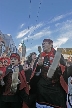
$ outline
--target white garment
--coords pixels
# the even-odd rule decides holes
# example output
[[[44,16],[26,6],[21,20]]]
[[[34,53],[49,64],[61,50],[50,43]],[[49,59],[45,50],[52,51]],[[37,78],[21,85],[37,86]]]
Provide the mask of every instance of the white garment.
[[[35,73],[36,76],[39,76],[41,72],[41,68],[40,71]]]
[[[37,103],[36,104],[36,108],[55,108],[50,106],[45,105],[41,105]]]
[[[68,94],[72,94],[72,88],[71,79],[72,77],[69,77],[68,80]]]
[[[67,108],[71,108],[71,107],[68,101],[68,94],[67,96]],[[72,103],[71,100],[70,102]],[[70,98],[69,97],[69,99],[70,99]]]
[[[68,94],[69,94],[71,95],[72,93],[72,84],[71,83],[72,77],[69,77],[68,80]],[[67,108],[71,108],[71,106],[69,104],[68,100],[68,96],[67,94]],[[71,105],[72,103],[72,96],[71,96],[69,98]]]

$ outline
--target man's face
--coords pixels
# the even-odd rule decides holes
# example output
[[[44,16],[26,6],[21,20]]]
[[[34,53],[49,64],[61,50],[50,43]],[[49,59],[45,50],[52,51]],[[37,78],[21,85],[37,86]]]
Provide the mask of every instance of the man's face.
[[[12,57],[10,60],[11,65],[15,65],[13,66],[18,65],[19,62],[17,58],[16,57]]]
[[[52,47],[52,44],[48,42],[43,42],[42,45],[43,51],[46,51]]]

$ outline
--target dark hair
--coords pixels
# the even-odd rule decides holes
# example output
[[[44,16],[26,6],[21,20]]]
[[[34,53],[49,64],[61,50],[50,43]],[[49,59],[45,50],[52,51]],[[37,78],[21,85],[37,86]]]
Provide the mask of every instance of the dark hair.
[[[28,60],[31,64],[32,59],[32,55],[35,55],[33,54],[37,55],[36,52],[34,52],[30,53],[30,55],[28,57],[27,62]]]
[[[11,58],[12,57],[16,57],[20,62],[20,55],[17,53],[12,53],[10,56],[10,60]]]
[[[60,64],[66,66],[66,63],[64,58],[62,54],[61,55]]]

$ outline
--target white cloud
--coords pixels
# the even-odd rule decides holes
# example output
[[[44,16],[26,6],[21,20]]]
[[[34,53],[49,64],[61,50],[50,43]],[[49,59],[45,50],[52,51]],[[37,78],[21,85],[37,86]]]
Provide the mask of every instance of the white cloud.
[[[16,37],[19,38],[21,38],[25,36],[26,35],[29,35],[35,31],[33,30],[35,30],[43,26],[43,23],[40,23],[35,26],[31,26],[28,30],[28,28],[21,31],[20,31]],[[28,33],[29,33],[30,34],[28,34]]]
[[[33,35],[32,33],[34,33],[34,31],[36,31],[36,29],[38,29],[41,28],[42,26],[45,27],[46,24],[49,24],[58,21],[72,14],[72,12],[54,17],[52,20],[45,24],[45,23],[39,23],[39,24],[37,24],[38,25],[32,26],[29,29],[27,28],[27,29],[25,29],[19,32],[18,35],[16,36],[17,38],[24,38],[24,40],[31,39],[34,37],[36,39],[36,37],[38,37],[41,38],[43,36],[43,31],[42,30],[34,34],[34,36]],[[46,31],[46,33],[45,34],[47,33],[48,34],[48,33],[51,33],[51,31],[48,32],[46,30],[44,30],[44,33]],[[55,24],[56,27],[60,25],[60,23]],[[24,24],[21,25],[21,27],[24,26]],[[40,36],[41,34],[42,36]],[[44,28],[44,29],[46,29]],[[47,29],[48,30],[48,29]],[[24,38],[25,37],[25,38]]]
[[[72,12],[69,13],[61,15],[58,16],[53,18],[49,23],[52,23],[60,20],[72,14]]]
[[[37,47],[42,45],[36,45],[30,48],[28,48],[26,49],[27,53],[29,51],[35,50],[34,51],[39,48]]]
[[[27,53],[29,51],[31,51],[31,48],[26,48]]]
[[[72,39],[72,20],[68,20],[59,24],[60,27],[58,29],[58,27],[54,29],[56,30],[50,30],[50,33],[56,32],[55,33],[59,35],[55,36],[58,38],[54,39],[54,44],[53,44],[55,49],[59,48],[57,47],[62,47],[63,44],[67,44],[65,43]],[[32,49],[30,51],[36,50],[38,46],[37,44],[36,46],[35,46],[29,49]],[[35,36],[37,36],[37,34],[38,34],[38,37],[39,38],[40,38],[39,35],[41,36],[41,34],[40,34],[37,33]],[[45,37],[45,34],[48,30],[47,31],[43,30],[44,34]],[[34,37],[30,37],[28,38],[32,38]],[[35,40],[35,37],[34,38]]]
[[[20,25],[20,28],[22,28],[25,24],[24,23]]]
[[[60,29],[61,33],[63,30],[64,32],[67,31],[65,32],[70,31],[72,31],[72,20],[67,20],[67,21],[60,24],[61,28]]]
[[[35,34],[32,36],[25,37],[24,40],[31,39],[39,39],[44,36],[48,36],[49,37],[51,33],[51,30],[50,32],[49,27],[45,28],[39,32]]]
[[[6,34],[9,36],[11,36],[11,34]]]
[[[59,24],[60,27],[59,27],[57,32],[59,32],[59,37],[58,35],[57,41],[54,42],[54,46],[60,47],[68,41],[72,39],[72,20],[67,20],[67,21],[60,23]]]
[[[18,33],[17,38],[21,38],[26,35],[29,31],[30,30],[26,29]]]
[[[57,23],[56,22],[55,27],[57,27],[61,24],[59,23]]]
[[[40,23],[35,26],[31,26],[29,30],[28,29],[24,29],[24,30],[18,33],[17,38],[23,38],[20,40],[24,39],[25,40],[29,39],[27,40],[32,39],[34,39],[32,40],[38,39],[39,42],[39,39],[43,37],[43,38],[46,37],[48,38],[49,36],[52,40],[52,37],[54,42],[54,47],[57,48],[58,47],[62,47],[63,44],[67,44],[65,43],[68,42],[70,39],[71,41],[72,35],[72,20],[66,20],[65,22],[65,20],[61,22],[58,22],[54,25],[51,26],[54,28],[50,28],[52,27],[48,24],[51,23],[53,23],[62,19],[69,15],[72,15],[72,11],[71,13],[69,13],[55,17],[48,23],[44,24],[46,23]],[[36,45],[33,47],[27,48],[27,53],[31,51],[37,51],[38,45]],[[35,31],[34,35],[32,34],[36,29],[39,29],[37,32]],[[43,27],[41,29],[38,28]],[[40,43],[41,45],[41,42]]]
[[[57,41],[55,41],[53,45],[54,45],[54,47],[58,48],[59,47],[63,44],[65,44],[68,40],[70,38],[64,37],[62,38],[58,38]]]
[[[65,17],[63,16],[65,15],[59,15],[61,16],[54,17],[51,21],[50,23],[56,22],[57,21]]]
[[[49,36],[53,33],[51,32],[55,32],[51,30],[50,30],[48,26],[47,28],[43,28],[43,30],[41,30],[33,35],[30,33],[30,35],[29,35],[23,39],[25,40],[29,39],[27,40],[32,39],[39,39],[43,37],[44,36]],[[72,21],[70,20],[71,21],[68,20],[65,22],[55,24],[55,27],[61,27],[59,28],[54,31],[59,31],[58,32],[62,30],[65,32],[64,30],[66,29],[66,32],[68,28],[71,29],[69,28],[71,27],[67,27],[72,25],[70,24]],[[72,12],[69,13],[55,17],[48,23],[52,23],[60,20],[61,19],[66,17],[67,16],[72,14]],[[44,23],[44,25],[45,25],[45,24]],[[69,24],[70,25],[68,25],[68,24]],[[61,34],[61,33],[60,32],[60,34]]]

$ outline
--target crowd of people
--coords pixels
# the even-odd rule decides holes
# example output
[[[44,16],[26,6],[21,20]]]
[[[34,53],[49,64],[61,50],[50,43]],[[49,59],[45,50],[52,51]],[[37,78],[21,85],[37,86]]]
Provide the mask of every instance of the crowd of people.
[[[5,57],[1,57],[0,60],[0,108],[68,108],[67,105],[68,84],[68,79],[71,75],[71,70],[72,66],[67,67],[63,56],[61,54],[61,57],[57,67],[52,77],[51,78],[47,76],[48,71],[50,67],[53,62],[56,52],[56,51],[53,47],[53,41],[50,39],[44,39],[42,43],[42,49],[44,50],[39,52],[41,53],[37,56],[36,52],[34,52],[30,53],[27,59],[28,60],[25,60],[23,65],[21,65],[20,58],[19,54],[15,53],[12,53],[10,56],[10,58]]]

